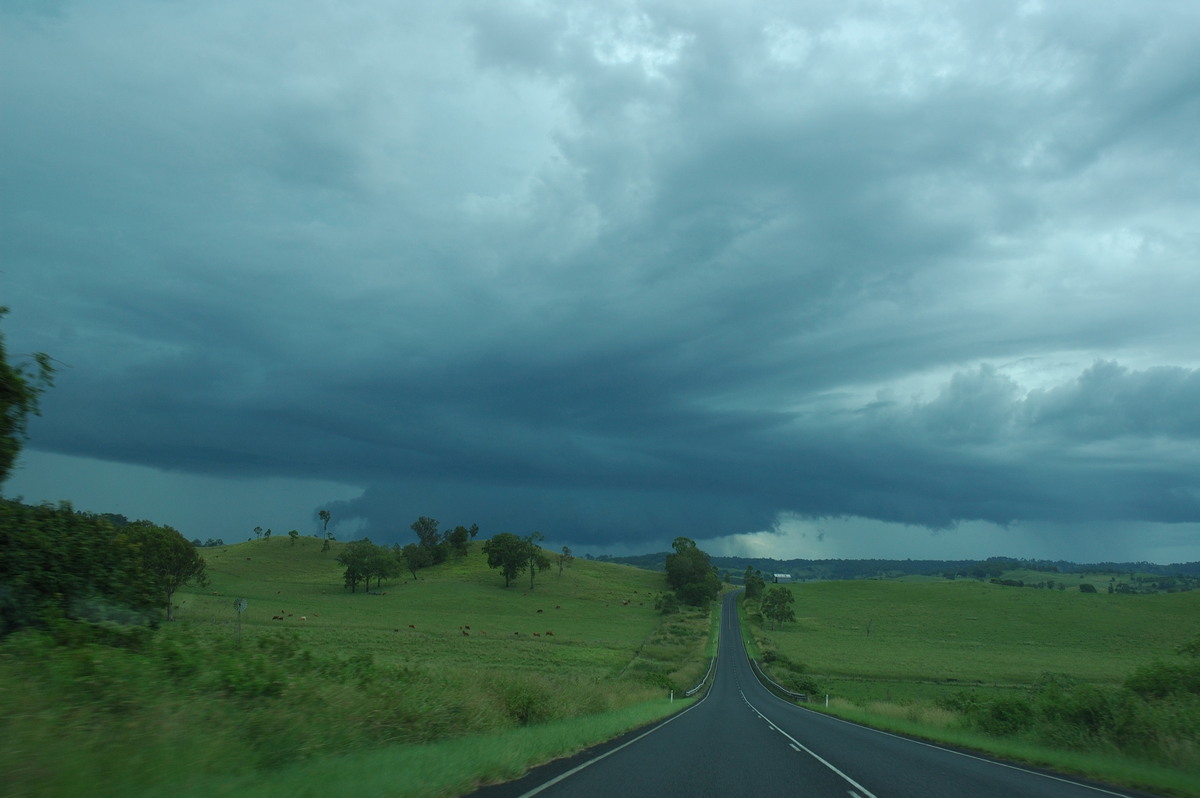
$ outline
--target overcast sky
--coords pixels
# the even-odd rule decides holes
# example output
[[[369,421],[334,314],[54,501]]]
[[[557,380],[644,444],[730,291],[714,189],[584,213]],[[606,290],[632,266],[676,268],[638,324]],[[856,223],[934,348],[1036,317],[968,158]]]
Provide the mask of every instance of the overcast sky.
[[[1200,561],[1200,3],[1178,2],[411,2],[8,1],[0,5],[0,299],[9,354],[47,351],[61,369],[5,494],[172,524],[189,537],[243,540],[257,526],[315,532],[317,509],[331,509],[338,537],[410,542],[417,515],[481,527],[481,534],[544,532],[547,547],[599,553],[663,551],[682,533],[713,553],[784,557],[1046,557],[1088,560]]]

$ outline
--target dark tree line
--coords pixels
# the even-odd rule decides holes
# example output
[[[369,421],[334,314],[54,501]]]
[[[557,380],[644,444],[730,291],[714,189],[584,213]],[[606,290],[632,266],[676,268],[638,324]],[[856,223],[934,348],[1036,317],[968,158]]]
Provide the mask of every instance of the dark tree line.
[[[466,527],[460,525],[451,530],[440,531],[437,519],[421,516],[410,527],[418,538],[418,542],[404,545],[396,544],[389,548],[364,539],[347,544],[337,558],[337,562],[345,567],[344,578],[345,586],[356,592],[360,584],[369,592],[372,578],[379,587],[383,580],[393,578],[407,570],[415,580],[420,569],[444,563],[451,558],[466,557],[470,543],[479,531],[476,524]],[[320,517],[328,523],[327,514]]]
[[[194,546],[173,528],[140,520],[117,527],[108,517],[74,511],[69,504],[31,506],[5,500],[0,503],[0,636],[27,627],[49,628],[59,620],[155,623],[163,617],[174,620],[173,594],[185,584],[206,585],[205,563]]]

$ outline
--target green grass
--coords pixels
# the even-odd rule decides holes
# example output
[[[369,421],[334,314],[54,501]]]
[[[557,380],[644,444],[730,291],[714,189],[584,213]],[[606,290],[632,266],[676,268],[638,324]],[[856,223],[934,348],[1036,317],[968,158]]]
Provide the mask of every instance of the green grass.
[[[236,633],[235,596],[249,600],[242,618],[242,636],[248,640],[283,629],[294,631],[314,650],[365,652],[384,662],[469,663],[539,670],[562,669],[609,677],[626,666],[634,652],[658,627],[661,616],[653,609],[654,597],[666,587],[662,575],[625,566],[577,560],[559,576],[557,569],[540,572],[531,591],[527,575],[505,590],[500,573],[487,568],[477,545],[467,558],[420,571],[418,579],[399,578],[353,595],[342,586],[342,567],[335,562],[341,543],[322,553],[320,540],[302,538],[294,547],[287,540],[257,541],[207,551],[211,583],[206,590],[178,594],[179,620],[225,627]]]
[[[1197,637],[1196,617],[1200,617],[1200,592],[1129,595],[1020,588],[962,579],[953,581],[861,580],[789,585],[795,596],[796,621],[774,631],[755,624],[750,634],[755,650],[780,653],[831,696],[830,711],[871,725],[974,748],[1171,795],[1200,795],[1200,779],[1194,774],[1200,757],[1193,734],[1200,721],[1179,715],[1187,701],[1151,704],[1122,690],[1125,679],[1136,669],[1175,657],[1177,647]],[[1109,733],[1099,728],[1064,735],[1063,728],[1039,727],[1035,718],[1010,738],[985,734],[974,727],[980,716],[954,711],[955,700],[1016,702],[1032,713],[1059,694],[1066,700],[1108,701],[1115,718],[1139,717],[1137,754],[1114,748]],[[1075,687],[1044,693],[1044,674],[1064,674]],[[1071,751],[1048,744],[1048,739],[1062,739]],[[771,672],[785,680],[790,674],[777,667]]]
[[[358,798],[387,798],[461,795],[483,784],[497,783],[517,778],[532,766],[578,753],[588,747],[660,719],[687,706],[692,702],[660,698],[611,712],[512,730],[499,734],[468,737],[415,746],[395,746],[298,763],[273,771],[257,771],[234,777],[215,776],[172,791],[173,798],[220,798],[226,796],[241,798],[323,798],[343,795]],[[143,793],[148,797],[158,794],[154,788]]]
[[[500,574],[487,568],[477,545],[469,556],[353,595],[344,589],[336,557],[340,544],[322,553],[320,540],[265,540],[206,550],[211,585],[177,593],[177,621],[152,634],[133,635],[117,646],[83,642],[64,647],[45,633],[15,633],[0,644],[0,795],[263,795],[286,794],[420,795],[455,794],[471,784],[517,775],[527,766],[559,756],[686,706],[665,698],[693,685],[707,666],[711,619],[706,611],[663,616],[654,611],[655,596],[665,587],[663,575],[619,565],[578,560],[561,574],[547,569],[529,590],[528,577],[505,590]],[[239,631],[235,598],[248,601]]]
[[[1026,685],[1045,672],[1070,673],[1085,681],[1119,683],[1133,668],[1159,658],[1196,635],[1195,617],[1200,616],[1200,592],[1134,596],[1014,588],[973,581],[961,580],[923,583],[887,581],[839,581],[788,586],[796,596],[796,622],[759,634],[761,645],[781,650],[827,681],[849,685],[858,681],[945,685]]]

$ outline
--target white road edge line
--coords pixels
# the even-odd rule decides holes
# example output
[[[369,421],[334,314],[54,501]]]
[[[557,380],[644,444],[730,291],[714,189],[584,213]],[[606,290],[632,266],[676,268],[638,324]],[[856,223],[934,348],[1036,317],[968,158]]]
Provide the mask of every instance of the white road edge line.
[[[707,699],[709,694],[706,692],[704,696],[692,706],[659,723],[635,738],[619,746],[573,768],[523,794],[518,798],[530,798],[587,768],[637,742],[657,731],[699,706]],[[718,635],[718,658],[721,638]],[[715,683],[715,666],[714,668],[713,678]]]
[[[845,773],[813,751],[805,746],[785,731],[777,727],[747,699],[743,691],[742,696],[750,708],[777,731],[782,734],[796,746],[854,787],[863,793],[862,798],[876,798],[876,796]]]
[[[1038,771],[994,759],[986,758],[932,743],[870,727],[840,718],[836,716],[823,713],[815,713],[821,716],[843,723],[902,740],[984,763],[1006,768],[1056,781],[1118,798],[1130,798],[1127,794],[1115,792],[1107,789]],[[790,705],[805,711],[814,711],[794,705]]]

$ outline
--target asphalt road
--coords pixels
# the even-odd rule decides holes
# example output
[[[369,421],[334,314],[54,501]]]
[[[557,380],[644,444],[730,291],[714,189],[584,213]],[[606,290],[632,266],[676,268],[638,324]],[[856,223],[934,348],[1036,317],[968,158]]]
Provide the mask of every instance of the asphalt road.
[[[709,695],[692,707],[662,723],[562,761],[533,770],[522,779],[476,792],[477,798],[513,798],[537,795],[546,798],[590,798],[598,795],[667,798],[792,795],[819,798],[1085,798],[1142,795],[1082,783],[872,730],[799,707],[775,697],[758,682],[750,667],[740,635],[735,603],[739,593],[725,596],[718,658]]]

